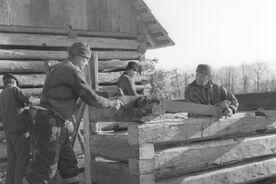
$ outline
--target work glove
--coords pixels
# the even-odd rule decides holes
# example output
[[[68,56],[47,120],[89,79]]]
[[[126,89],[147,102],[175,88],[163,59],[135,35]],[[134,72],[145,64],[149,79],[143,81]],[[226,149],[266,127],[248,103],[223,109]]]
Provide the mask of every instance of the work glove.
[[[119,100],[115,100],[114,102],[113,100],[112,108],[116,109],[117,110],[118,110],[122,107],[123,103],[123,102]]]
[[[223,114],[225,117],[231,117],[233,114],[233,110],[230,108],[228,107],[224,109]]]

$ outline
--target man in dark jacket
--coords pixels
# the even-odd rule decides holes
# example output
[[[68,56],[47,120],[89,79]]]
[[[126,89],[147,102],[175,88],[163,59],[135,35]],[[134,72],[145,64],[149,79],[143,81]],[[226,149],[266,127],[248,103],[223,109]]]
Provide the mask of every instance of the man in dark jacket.
[[[25,173],[29,157],[29,142],[28,137],[29,133],[28,124],[31,124],[31,121],[28,117],[23,110],[25,106],[30,103],[30,96],[24,93],[18,86],[18,81],[14,75],[10,74],[5,74],[3,77],[4,88],[0,95],[0,121],[3,122],[4,131],[6,135],[7,139],[7,151],[8,159],[6,173],[6,184],[21,184]]]
[[[140,72],[140,67],[138,63],[134,62],[129,62],[127,66],[126,70],[120,77],[117,83],[117,86],[123,91],[124,95],[137,96],[139,95],[136,90],[135,81],[135,76],[137,72]]]
[[[76,42],[68,49],[69,56],[65,61],[57,65],[47,76],[43,89],[39,106],[36,114],[34,120],[35,121],[31,137],[31,142],[33,147],[32,154],[32,159],[28,167],[24,183],[37,184],[48,184],[48,182],[52,180],[58,168],[61,178],[69,183],[77,182],[79,171],[76,158],[69,141],[68,132],[65,127],[64,122],[72,117],[74,107],[78,98],[80,98],[89,105],[101,108],[112,108],[119,109],[121,104],[117,101],[111,101],[105,98],[99,96],[94,92],[86,81],[82,71],[89,60],[91,56],[90,46],[88,44],[80,42]]]
[[[211,66],[210,66],[206,64],[199,64],[196,70],[196,79],[190,84],[188,86],[185,92],[185,99],[189,102],[210,105],[218,105],[222,107],[223,109],[223,114],[226,116],[230,116],[236,112],[239,104],[235,96],[228,92],[224,87],[213,82],[212,82],[211,78],[212,72]],[[196,117],[200,116],[198,115],[191,114],[188,116]]]

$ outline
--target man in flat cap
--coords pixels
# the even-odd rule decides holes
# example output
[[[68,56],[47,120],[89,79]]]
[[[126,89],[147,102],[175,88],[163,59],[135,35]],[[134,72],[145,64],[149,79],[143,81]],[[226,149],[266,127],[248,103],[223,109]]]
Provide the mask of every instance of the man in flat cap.
[[[4,88],[0,95],[0,121],[3,122],[4,131],[6,135],[7,139],[7,151],[8,159],[6,171],[6,184],[21,184],[25,173],[29,157],[29,133],[28,133],[31,122],[24,110],[25,106],[31,103],[31,99],[29,95],[25,94],[18,86],[18,81],[16,77],[10,73],[3,75],[3,80]]]
[[[230,116],[236,112],[239,104],[235,96],[227,91],[224,87],[218,84],[214,83],[211,79],[212,73],[212,69],[210,65],[204,64],[199,64],[196,70],[196,77],[194,81],[190,84],[188,86],[185,91],[185,99],[189,102],[210,105],[221,105],[219,106],[223,108],[223,114],[226,116]],[[189,117],[200,117],[200,115],[190,114],[189,113]]]
[[[120,77],[117,83],[117,87],[118,87],[122,90],[124,95],[137,96],[139,95],[136,90],[135,81],[135,77],[136,73],[140,72],[141,70],[141,68],[139,64],[135,62],[129,62],[127,66],[126,70]]]
[[[28,167],[24,183],[37,184],[37,183],[46,184],[53,179],[58,168],[59,174],[63,180],[62,183],[78,183],[78,175],[80,172],[77,166],[77,162],[68,137],[68,131],[65,127],[65,121],[71,119],[74,107],[78,98],[82,99],[87,105],[103,108],[114,108],[118,110],[121,105],[119,101],[111,101],[105,98],[99,96],[94,92],[86,81],[83,71],[91,56],[90,46],[86,43],[80,42],[75,42],[68,50],[69,57],[63,62],[59,64],[48,73],[43,89],[39,107],[38,105],[34,121],[35,121],[32,132],[31,139],[31,146],[33,146],[32,159]]]

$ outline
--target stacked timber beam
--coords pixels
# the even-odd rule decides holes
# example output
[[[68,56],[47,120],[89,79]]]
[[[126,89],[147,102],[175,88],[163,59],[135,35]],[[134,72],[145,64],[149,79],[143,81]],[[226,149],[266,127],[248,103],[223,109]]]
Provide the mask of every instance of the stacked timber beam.
[[[100,132],[91,136],[90,146],[92,155],[96,158],[92,163],[92,181],[99,184],[106,184],[110,183],[115,184],[203,184],[210,183],[214,184],[231,183],[254,183],[268,178],[272,178],[276,176],[276,147],[275,143],[276,139],[276,111],[262,111],[262,113],[256,113],[251,111],[238,113],[229,118],[189,118],[182,114],[164,114],[154,118],[141,124],[134,122],[128,122],[128,129],[124,132]],[[109,115],[107,120],[112,121]]]

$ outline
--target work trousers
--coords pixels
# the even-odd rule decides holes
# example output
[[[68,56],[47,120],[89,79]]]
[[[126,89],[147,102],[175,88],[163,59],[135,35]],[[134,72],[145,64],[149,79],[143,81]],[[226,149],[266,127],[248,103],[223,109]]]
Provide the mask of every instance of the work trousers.
[[[28,162],[30,154],[29,143],[29,139],[24,137],[24,133],[26,133],[26,130],[18,130],[20,131],[10,132],[7,136],[7,151],[8,159],[6,171],[6,184],[21,184],[22,180],[25,175],[26,169]]]
[[[64,120],[63,120],[53,112],[46,110],[38,110],[35,119],[31,134],[31,160],[28,166],[26,176],[25,178],[28,183],[33,184],[47,184],[52,181],[58,168],[59,174],[62,178],[68,178],[76,176],[80,173],[79,169],[77,166],[77,161],[74,153],[70,143],[68,132],[64,125]]]

